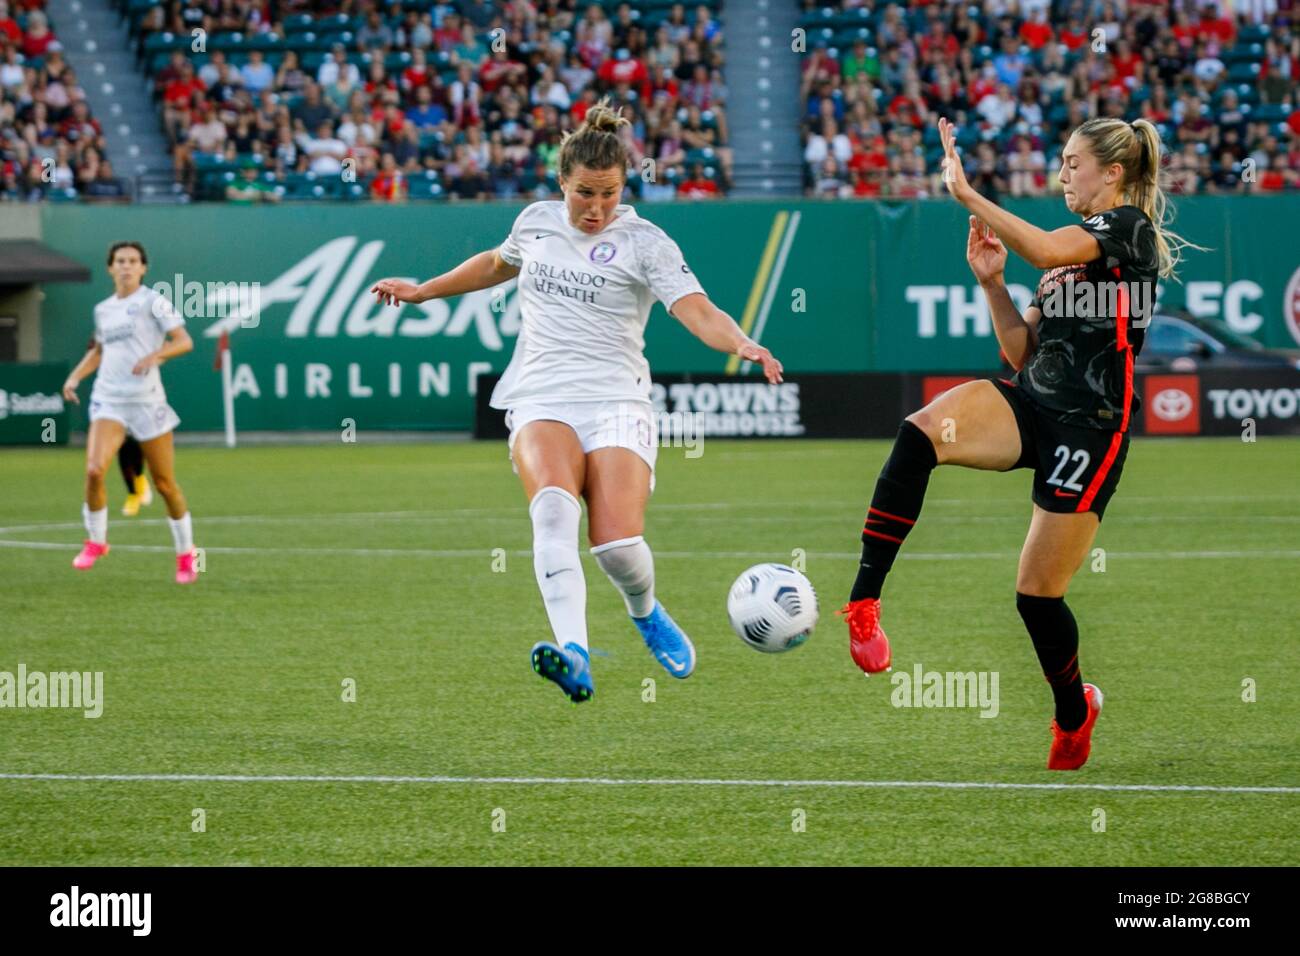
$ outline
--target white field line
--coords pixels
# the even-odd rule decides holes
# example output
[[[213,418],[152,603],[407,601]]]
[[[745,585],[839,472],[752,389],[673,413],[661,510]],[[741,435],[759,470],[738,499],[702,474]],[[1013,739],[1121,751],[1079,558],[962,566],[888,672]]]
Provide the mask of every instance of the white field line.
[[[564,786],[611,786],[654,787],[663,786],[718,787],[984,790],[1036,790],[1059,791],[1082,790],[1116,792],[1268,794],[1300,794],[1300,787],[1286,786],[1175,785],[1027,783],[938,781],[801,780],[682,778],[534,777],[351,775],[139,774],[0,773],[0,781],[95,782],[256,783],[310,783]]]
[[[481,508],[269,515],[220,515],[201,518],[202,524],[287,524],[345,520],[458,521],[476,517],[480,521],[522,521],[523,508]],[[217,546],[204,549],[215,554],[278,554],[460,558],[484,556],[490,549],[251,547]],[[1143,560],[1288,559],[1300,558],[1300,550],[1286,549],[1235,550],[1210,550],[1110,551],[1108,557]],[[984,552],[902,552],[902,559],[919,561],[1002,560],[1019,556],[1017,551],[988,551]],[[771,559],[772,551],[656,551],[657,556],[666,559]],[[704,502],[655,505],[654,510],[694,512],[764,507],[754,502]],[[82,522],[66,521],[0,527],[0,536],[37,532],[81,530]],[[1183,501],[1249,501],[1273,498],[1294,500],[1293,496],[1215,496],[1176,498],[1161,496],[1133,496],[1127,500],[1156,502]],[[926,523],[997,523],[1016,520],[1020,516],[956,515],[930,515]],[[0,537],[0,547],[33,550],[63,550],[75,546],[75,542],[10,540]],[[1206,515],[1138,515],[1120,519],[1131,523],[1169,523],[1213,520]],[[693,521],[787,522],[789,517],[760,515],[713,519],[695,513]],[[1231,515],[1233,521],[1258,521],[1284,523],[1300,521],[1300,515]],[[791,502],[781,508],[811,511],[842,510],[839,502]],[[118,551],[160,553],[172,550],[165,546],[114,544]],[[835,560],[859,558],[858,552],[810,551],[807,556]],[[987,504],[985,499],[935,499],[931,504]],[[128,526],[161,526],[164,522],[161,517],[130,520]],[[843,520],[838,516],[804,519],[814,521]],[[531,556],[530,550],[517,550],[509,553],[522,557]]]
[[[375,518],[447,517],[452,518],[499,515],[526,515],[527,508],[522,503],[517,506],[482,508],[453,508],[354,512],[304,513],[204,516],[204,521],[244,522],[331,519],[350,519],[367,520]],[[786,500],[771,502],[750,498],[742,500],[710,502],[650,502],[650,512],[754,510],[777,507],[785,511],[842,511],[846,509],[865,509],[870,500],[865,497],[849,500],[820,499],[816,501]],[[1194,503],[1280,501],[1300,503],[1300,493],[1285,494],[1217,495],[1199,496],[1157,495],[1148,496],[1124,495],[1115,500],[1125,503]],[[927,497],[926,505],[981,506],[1001,504],[1022,509],[1007,516],[1013,517],[1028,513],[1028,502],[1017,498],[947,498]],[[26,527],[36,529],[63,526],[50,523],[0,527],[0,532],[16,530]],[[141,517],[128,520],[133,524],[150,522],[161,523],[163,519]],[[124,520],[113,515],[114,523]],[[1124,516],[1126,521],[1140,516]],[[80,522],[65,525],[80,527]],[[1225,515],[1231,518],[1251,516]]]
[[[526,516],[526,509],[522,504],[516,507],[429,509],[363,512],[233,515],[205,515],[202,522],[261,523],[314,520],[353,520],[431,518],[444,517],[455,520],[475,516]],[[649,512],[755,510],[778,507],[783,511],[863,511],[870,501],[864,498],[851,500],[835,500],[766,502],[752,499],[718,502],[649,503]],[[1215,502],[1300,501],[1300,494],[1286,494],[1185,496],[1159,495],[1152,496],[1122,495],[1121,501],[1127,503],[1211,503]],[[990,516],[995,520],[1006,520],[1029,515],[1028,502],[1015,499],[976,498],[926,498],[926,505],[986,506],[992,503],[1024,508],[1005,516]],[[83,527],[80,522],[45,522],[0,527],[0,533]],[[1124,516],[1121,520],[1168,520],[1182,517],[1199,519],[1201,516],[1143,516]],[[163,518],[141,518],[129,519],[128,524],[163,524]],[[1224,515],[1234,520],[1261,516]],[[123,519],[112,516],[113,524],[119,526]],[[1278,516],[1292,521],[1300,515]],[[933,516],[938,518],[962,516]],[[927,521],[934,519],[927,513]]]
[[[337,521],[399,521],[405,523],[464,523],[466,515],[378,514],[257,516],[204,516],[203,524],[319,524]],[[860,520],[859,515],[840,513],[816,516],[762,515],[731,516],[683,515],[680,519],[696,524],[789,524],[795,520],[802,524],[844,524],[850,527]],[[1224,522],[1300,523],[1300,514],[1281,515],[1269,514],[1237,515],[1144,515],[1123,516],[1119,521],[1124,524],[1158,524]],[[926,514],[925,524],[1000,524],[1028,520],[1026,515],[960,515]],[[18,534],[39,531],[80,529],[82,522],[69,521],[0,527],[0,534]],[[526,510],[520,509],[507,514],[473,516],[477,523],[495,522],[524,523],[528,521]],[[137,526],[163,526],[165,520],[145,518],[114,524],[115,529]]]
[[[231,547],[199,545],[206,554],[276,554],[443,558],[491,558],[492,549],[355,548]],[[1258,550],[1106,552],[1108,559],[1132,559],[1145,561],[1219,559],[1300,559],[1300,550]],[[777,551],[663,551],[655,549],[655,557],[666,559],[719,559],[788,560],[788,553]],[[924,561],[1009,560],[1019,558],[1018,551],[982,552],[900,553],[899,560]],[[0,548],[40,550],[76,551],[76,542],[18,541],[0,539]],[[174,553],[173,546],[112,544],[113,551],[153,553]],[[839,560],[861,559],[860,552],[837,552],[805,551],[806,557]],[[507,551],[511,556],[526,557],[533,555],[529,549]]]

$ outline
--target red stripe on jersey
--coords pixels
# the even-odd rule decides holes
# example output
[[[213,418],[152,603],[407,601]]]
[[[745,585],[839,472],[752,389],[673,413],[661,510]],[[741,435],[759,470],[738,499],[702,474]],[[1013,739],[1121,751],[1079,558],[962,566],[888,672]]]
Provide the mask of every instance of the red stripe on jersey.
[[[1118,313],[1117,318],[1117,350],[1122,350],[1129,347],[1128,336],[1128,323],[1130,312],[1130,303],[1127,289],[1121,282],[1118,287],[1117,298]],[[1121,275],[1121,270],[1116,266],[1113,271],[1118,280]]]
[[[1076,513],[1083,513],[1089,510],[1091,504],[1102,485],[1116,457],[1121,446],[1124,434],[1121,430],[1113,433],[1111,442],[1103,461],[1094,475],[1076,509]]]
[[[1125,371],[1122,419],[1120,429],[1121,433],[1128,430],[1133,392],[1133,354],[1128,335],[1128,325],[1130,317],[1130,302],[1127,288],[1120,284],[1118,291],[1117,302],[1118,313],[1117,317],[1116,338],[1117,350],[1125,351]],[[1118,266],[1113,271],[1117,279],[1122,275]]]
[[[910,526],[915,524],[915,520],[911,520],[891,514],[880,509],[870,506],[869,509],[869,514],[873,513],[881,515],[892,520],[904,523]]]
[[[1125,355],[1125,372],[1124,409],[1120,429],[1120,433],[1127,432],[1130,422],[1130,415],[1133,392],[1134,361],[1132,349],[1128,348]]]
[[[896,543],[901,545],[903,543],[903,539],[875,531],[864,527],[863,533]]]

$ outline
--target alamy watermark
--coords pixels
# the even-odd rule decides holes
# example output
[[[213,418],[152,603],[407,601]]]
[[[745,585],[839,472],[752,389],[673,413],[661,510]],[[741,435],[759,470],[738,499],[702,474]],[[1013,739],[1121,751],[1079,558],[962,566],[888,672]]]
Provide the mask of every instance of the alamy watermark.
[[[68,893],[56,893],[50,897],[51,910],[49,921],[52,927],[130,927],[134,936],[148,936],[151,931],[151,892],[104,893],[82,892],[79,886],[73,885]]]
[[[1145,329],[1150,322],[1157,300],[1157,282],[1143,280],[1087,282],[1071,276],[1051,285],[1041,296],[1041,312],[1044,317],[1076,318],[1089,319],[1127,316],[1128,328]]]
[[[897,708],[979,708],[981,718],[993,718],[999,714],[999,672],[949,672],[925,671],[921,663],[917,663],[912,672],[896,671],[889,680],[894,687],[890,703]]]
[[[176,273],[172,282],[160,281],[152,284],[151,288],[170,303],[175,310],[185,318],[221,319],[237,317],[242,328],[255,328],[259,326],[262,303],[261,282],[200,282],[196,280],[186,280],[183,274]]]
[[[662,447],[685,448],[685,458],[702,457],[706,426],[704,413],[656,411],[647,404],[620,402],[601,412],[597,421],[596,434],[600,437],[601,447],[619,447],[648,451],[656,445]]]
[[[0,671],[0,708],[34,709],[51,708],[82,709],[86,719],[99,718],[103,711],[103,672],[54,672],[28,671],[25,664],[19,663],[17,672]]]

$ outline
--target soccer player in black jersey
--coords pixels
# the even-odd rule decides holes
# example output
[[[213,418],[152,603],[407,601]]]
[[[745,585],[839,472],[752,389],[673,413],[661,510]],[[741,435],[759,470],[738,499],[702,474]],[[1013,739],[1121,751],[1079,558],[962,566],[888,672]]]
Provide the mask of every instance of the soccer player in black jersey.
[[[1088,552],[1124,465],[1134,405],[1133,365],[1154,305],[1156,279],[1171,273],[1186,242],[1164,227],[1165,197],[1158,182],[1160,139],[1150,122],[1097,117],[1076,128],[1064,149],[1060,174],[1066,206],[1083,221],[1047,232],[1009,213],[975,191],[965,179],[951,122],[939,120],[946,189],[970,212],[966,259],[986,294],[999,344],[1017,373],[1010,379],[972,381],[951,389],[905,420],[876,484],[862,536],[863,552],[858,575],[846,608],[852,658],[868,674],[889,668],[890,645],[879,623],[881,586],[920,511],[931,470],[944,463],[992,471],[1034,468],[1032,517],[1017,573],[1016,602],[1056,702],[1048,769],[1078,769],[1088,758],[1093,727],[1102,706],[1102,692],[1081,680],[1076,622],[1064,599],[1068,584]],[[1002,276],[1009,249],[1044,272],[1033,300],[1022,315],[1011,299]]]

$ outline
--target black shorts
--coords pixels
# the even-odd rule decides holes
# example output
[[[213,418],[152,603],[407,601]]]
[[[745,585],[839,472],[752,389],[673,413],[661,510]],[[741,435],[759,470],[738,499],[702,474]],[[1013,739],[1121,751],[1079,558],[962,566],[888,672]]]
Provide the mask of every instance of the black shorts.
[[[1004,379],[994,379],[993,383],[1007,400],[1016,417],[1022,448],[1021,457],[1011,469],[1033,468],[1035,473],[1032,500],[1044,510],[1055,513],[1095,513],[1100,519],[1118,484],[1129,445],[1129,432],[1102,430],[1062,423],[1026,395],[1021,388]]]

